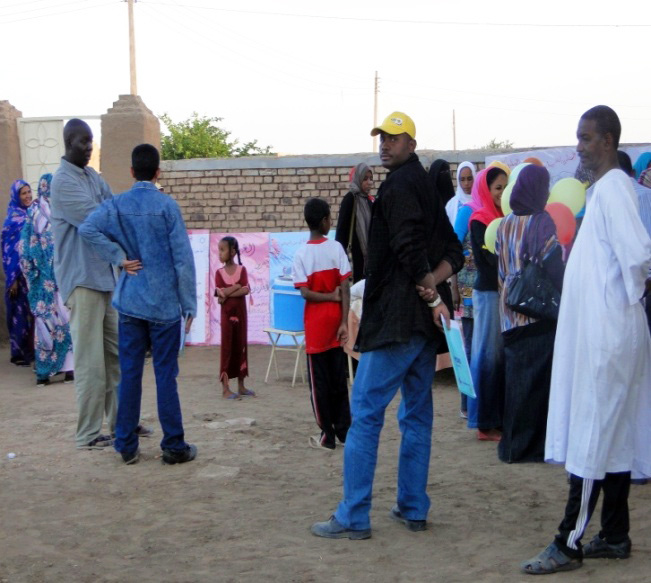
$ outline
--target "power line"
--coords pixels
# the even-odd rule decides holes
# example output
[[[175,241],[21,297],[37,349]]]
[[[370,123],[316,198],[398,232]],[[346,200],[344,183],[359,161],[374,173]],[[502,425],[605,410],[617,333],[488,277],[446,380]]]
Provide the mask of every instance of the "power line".
[[[213,37],[206,36],[203,32],[189,26],[180,19],[173,19],[168,15],[156,10],[150,2],[147,6],[144,2],[139,1],[142,7],[146,7],[147,12],[160,22],[160,17],[169,18],[172,22],[172,28],[181,26],[193,34],[195,39],[197,38],[206,42],[221,51],[230,53],[241,59],[248,61],[255,66],[245,65],[261,74],[275,81],[290,84],[301,89],[312,91],[318,93],[322,93],[325,91],[333,95],[338,95],[344,88],[349,93],[357,92],[362,93],[361,88],[349,88],[304,78],[296,74],[279,68],[275,65],[271,66],[260,61],[243,53],[236,51],[229,46],[221,44],[215,41]],[[318,85],[324,88],[296,84],[295,79],[303,83]],[[193,13],[184,6],[173,7],[176,8],[182,8],[191,14]],[[276,75],[283,75],[289,78],[289,80],[277,77]]]
[[[437,91],[442,91],[464,95],[475,95],[481,97],[491,97],[504,100],[512,100],[547,103],[558,105],[580,106],[585,102],[557,100],[542,98],[535,98],[510,95],[502,95],[498,94],[448,88],[416,83],[393,78],[385,78],[385,80],[396,84],[425,89],[429,89]],[[649,104],[641,105],[613,104],[618,107],[641,108],[648,108]]]
[[[578,113],[573,113],[545,111],[536,111],[516,109],[510,107],[494,106],[484,104],[468,103],[461,103],[424,96],[408,95],[390,91],[384,91],[383,94],[388,95],[392,95],[398,97],[414,99],[449,105],[454,105],[469,108],[476,108],[494,110],[505,111],[511,113],[522,113],[530,115],[546,115],[568,117],[576,117]],[[639,121],[651,121],[651,118],[635,118],[626,116],[628,120]]]
[[[110,2],[103,2],[105,3],[91,5],[69,10],[54,12],[21,18],[16,19],[12,20],[0,21],[0,24],[10,24],[24,21],[28,20],[32,20],[41,18],[58,16],[67,14],[91,9],[104,7],[110,5],[116,5],[115,0]],[[0,15],[1,17],[5,15]]]
[[[242,39],[252,45],[256,45],[262,48],[267,52],[272,51],[286,59],[290,59],[300,64],[308,65],[312,68],[320,69],[329,73],[334,73],[340,76],[359,81],[360,75],[353,75],[344,71],[336,70],[326,66],[315,60],[311,60],[303,59],[296,55],[289,52],[282,51],[268,43],[261,42],[254,38],[245,35],[224,26],[222,22],[217,22],[210,18],[206,19],[223,32]],[[197,14],[196,12],[192,12],[189,7],[182,7],[192,14]],[[366,91],[367,87],[356,87],[357,89]],[[201,16],[200,18],[206,18]]]
[[[47,1],[49,0],[26,0],[28,1],[15,2],[17,3],[5,5],[0,7],[2,9],[10,8],[18,6],[23,6]]]
[[[72,4],[79,4],[84,3],[84,0],[74,0],[72,1],[64,2],[59,4],[30,8],[26,10],[21,10],[14,12],[6,13],[1,16],[10,16],[22,15],[28,13],[53,9],[71,5]]]
[[[193,8],[230,13],[254,15],[318,19],[344,21],[426,25],[470,27],[519,27],[542,28],[650,28],[651,24],[635,23],[631,24],[627,23],[619,24],[612,23],[604,24],[578,23],[533,23],[479,22],[421,20],[376,18],[297,13],[246,10],[222,8],[209,6],[193,5],[177,1],[172,3],[152,1],[147,3],[163,6],[173,6]]]

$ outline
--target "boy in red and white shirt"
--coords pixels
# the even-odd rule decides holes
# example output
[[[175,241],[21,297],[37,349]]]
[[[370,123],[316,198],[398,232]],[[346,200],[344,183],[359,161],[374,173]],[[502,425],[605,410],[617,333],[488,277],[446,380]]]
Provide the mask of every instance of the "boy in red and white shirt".
[[[310,438],[311,446],[335,449],[336,445],[335,438],[344,443],[351,422],[346,375],[346,359],[342,346],[347,340],[347,323],[349,304],[349,277],[352,269],[341,243],[325,238],[331,227],[330,207],[324,199],[312,198],[304,206],[304,216],[310,230],[310,237],[307,243],[297,250],[294,259],[294,284],[306,301],[304,316],[305,330],[305,340],[312,407],[322,435]]]

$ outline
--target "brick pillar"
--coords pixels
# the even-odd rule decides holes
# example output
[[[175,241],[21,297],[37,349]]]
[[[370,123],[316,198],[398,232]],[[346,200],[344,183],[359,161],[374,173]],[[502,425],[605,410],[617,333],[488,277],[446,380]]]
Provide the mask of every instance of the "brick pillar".
[[[101,118],[101,169],[103,177],[108,183],[115,194],[129,189],[133,183],[133,179],[130,174],[131,160],[131,153],[134,147],[143,143],[149,143],[160,149],[160,126],[158,118],[147,108],[139,96],[131,95],[120,95],[118,100],[113,105]]]
[[[20,147],[18,135],[18,125],[17,121],[23,114],[6,100],[0,100],[0,219],[3,223],[6,216],[6,210],[9,199],[9,191],[13,181],[22,177],[22,169]],[[5,321],[6,315],[6,309],[4,301],[5,279],[4,270],[0,270],[0,291],[2,295],[0,299],[0,343],[5,343],[8,339],[8,333]]]

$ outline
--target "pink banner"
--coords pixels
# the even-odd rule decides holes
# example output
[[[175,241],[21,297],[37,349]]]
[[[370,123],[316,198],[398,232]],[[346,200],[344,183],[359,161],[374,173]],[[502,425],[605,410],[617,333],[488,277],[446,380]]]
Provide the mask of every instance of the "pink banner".
[[[209,319],[210,303],[208,294],[209,286],[209,244],[210,234],[208,229],[190,229],[188,232],[193,253],[195,265],[197,292],[197,314],[192,324],[190,332],[186,337],[186,343],[189,345],[207,345],[210,337]]]
[[[222,265],[219,259],[218,246],[220,240],[227,235],[233,236],[238,240],[242,262],[247,271],[251,290],[251,294],[247,296],[248,328],[248,343],[253,344],[268,344],[268,337],[263,329],[269,326],[270,299],[269,288],[269,233],[212,233],[210,237],[210,265],[209,288],[210,312],[210,344],[217,345],[221,340],[220,318],[221,308],[214,297],[215,285],[215,273]]]

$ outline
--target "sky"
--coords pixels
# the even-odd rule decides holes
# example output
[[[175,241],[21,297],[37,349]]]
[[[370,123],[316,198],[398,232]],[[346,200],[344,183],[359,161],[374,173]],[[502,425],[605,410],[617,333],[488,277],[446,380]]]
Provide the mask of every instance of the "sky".
[[[155,114],[167,113],[177,122],[193,114],[224,118],[220,125],[242,142],[254,139],[282,154],[324,154],[372,152],[372,138],[375,71],[379,75],[378,122],[394,110],[406,112],[415,122],[419,149],[453,150],[452,114],[455,110],[457,150],[480,148],[492,139],[510,141],[519,148],[574,144],[577,119],[587,109],[601,102],[615,108],[623,124],[622,143],[651,142],[651,78],[642,66],[642,53],[651,32],[651,4],[644,1],[597,2],[584,0],[548,2],[435,0],[330,0],[324,3],[307,0],[136,0],[135,17],[138,94]],[[128,7],[123,0],[0,0],[0,100],[7,99],[27,117],[101,115],[129,88]]]

